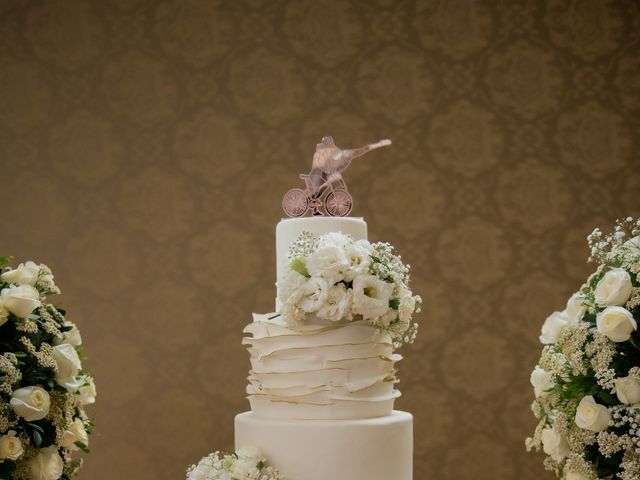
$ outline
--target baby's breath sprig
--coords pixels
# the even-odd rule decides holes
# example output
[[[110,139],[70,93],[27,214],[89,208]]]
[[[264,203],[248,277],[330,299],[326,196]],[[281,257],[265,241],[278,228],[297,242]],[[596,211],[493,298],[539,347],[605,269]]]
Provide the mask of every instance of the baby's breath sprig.
[[[291,260],[299,258],[304,258],[309,256],[317,249],[318,241],[318,237],[307,231],[303,231],[291,245],[288,251],[288,259]]]

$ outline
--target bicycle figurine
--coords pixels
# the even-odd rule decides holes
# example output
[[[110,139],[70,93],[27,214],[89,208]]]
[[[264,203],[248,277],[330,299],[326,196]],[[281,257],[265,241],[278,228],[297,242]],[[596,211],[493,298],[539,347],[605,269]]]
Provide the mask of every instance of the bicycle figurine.
[[[353,205],[353,200],[348,191],[347,186],[342,176],[342,172],[348,168],[352,160],[374,149],[390,145],[391,141],[387,139],[358,148],[354,149],[343,150],[336,146],[332,137],[322,137],[322,142],[317,145],[313,159],[311,171],[307,174],[301,174],[300,178],[305,182],[305,189],[294,188],[286,192],[283,198],[282,204],[284,212],[290,217],[300,217],[305,215],[310,208],[314,216],[328,215],[333,216],[346,216],[351,212]]]

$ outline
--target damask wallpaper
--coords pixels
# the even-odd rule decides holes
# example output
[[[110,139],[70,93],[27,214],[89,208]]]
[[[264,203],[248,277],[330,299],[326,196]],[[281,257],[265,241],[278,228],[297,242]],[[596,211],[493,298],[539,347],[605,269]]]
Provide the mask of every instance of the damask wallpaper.
[[[414,286],[426,299],[418,343],[404,350],[398,407],[415,413],[415,479],[552,479],[542,468],[540,456],[524,453],[524,439],[533,427],[529,373],[539,356],[538,331],[545,316],[562,305],[589,272],[585,236],[596,226],[611,228],[615,217],[640,214],[640,4],[634,0],[394,0],[271,1],[249,0],[0,0],[0,253],[49,263],[65,293],[60,299],[81,329],[99,390],[96,433],[81,478],[99,480],[115,478],[169,480],[184,478],[184,468],[211,450],[233,448],[233,415],[249,408],[243,396],[249,359],[239,340],[252,312],[273,309],[275,268],[274,231],[284,190],[301,183],[296,175],[308,168],[315,144],[328,133],[346,148],[389,136],[395,145],[356,161],[346,175],[355,200],[354,213],[367,219],[372,239],[392,241],[414,268]]]

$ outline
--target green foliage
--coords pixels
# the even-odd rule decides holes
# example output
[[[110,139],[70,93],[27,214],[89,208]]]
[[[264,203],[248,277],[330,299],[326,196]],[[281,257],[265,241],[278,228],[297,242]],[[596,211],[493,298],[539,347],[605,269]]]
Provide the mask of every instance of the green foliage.
[[[13,259],[13,257],[11,256],[4,256],[0,257],[0,267],[3,267],[9,265]]]
[[[399,298],[393,298],[389,300],[389,308],[390,308],[394,310],[399,310],[400,300]]]
[[[306,260],[303,258],[295,258],[291,260],[290,265],[291,270],[292,270],[308,278],[310,277],[310,275],[306,267]]]
[[[85,453],[90,453],[90,450],[87,445],[80,441],[77,441],[73,443],[82,451]]]
[[[13,472],[15,472],[16,468],[16,462],[9,460],[4,460],[0,465],[0,480],[11,480]]]

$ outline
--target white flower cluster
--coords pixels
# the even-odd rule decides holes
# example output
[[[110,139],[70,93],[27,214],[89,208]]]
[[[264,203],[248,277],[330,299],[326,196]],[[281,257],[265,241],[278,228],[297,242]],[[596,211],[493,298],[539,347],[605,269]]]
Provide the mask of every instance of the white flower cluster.
[[[0,402],[8,406],[0,412],[0,470],[6,474],[15,472],[16,478],[39,480],[57,480],[64,475],[69,478],[78,472],[82,461],[71,458],[71,451],[88,450],[88,440],[93,424],[84,411],[84,407],[95,402],[96,390],[92,377],[82,370],[80,354],[82,342],[79,330],[73,323],[66,321],[62,312],[46,302],[47,295],[60,293],[49,267],[31,262],[27,262],[14,269],[6,268],[0,275],[0,332],[3,350],[0,354]],[[0,262],[7,263],[7,258],[1,258]]]
[[[389,331],[396,344],[413,342],[418,325],[412,323],[413,313],[419,312],[421,301],[419,296],[413,295],[409,287],[409,269],[394,252],[390,244],[378,243],[373,244],[365,240],[356,240],[342,233],[329,233],[316,238],[305,232],[291,248],[288,268],[278,282],[278,297],[281,303],[281,315],[288,324],[304,323],[308,314],[330,322],[348,321],[363,319],[380,328]]]
[[[600,478],[633,478],[640,469],[640,335],[637,328],[640,317],[640,252],[639,221],[629,218],[617,222],[615,233],[606,237],[597,229],[589,237],[588,242],[592,250],[592,259],[599,262],[598,269],[568,301],[565,310],[552,313],[543,324],[540,339],[544,346],[541,358],[530,377],[535,397],[532,409],[539,422],[532,438],[527,439],[527,449],[543,450],[547,454],[546,467],[555,471],[559,478],[593,480]]]
[[[267,465],[267,461],[256,447],[245,447],[237,450],[234,454],[221,456],[220,452],[215,452],[205,457],[196,465],[191,466],[187,471],[187,480],[286,480],[279,472],[279,471]]]

